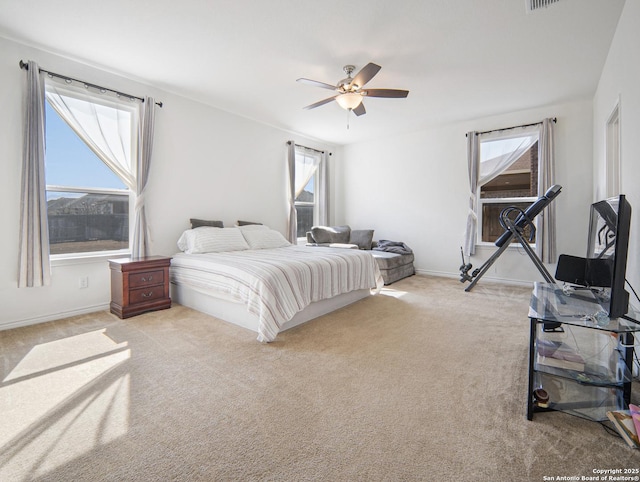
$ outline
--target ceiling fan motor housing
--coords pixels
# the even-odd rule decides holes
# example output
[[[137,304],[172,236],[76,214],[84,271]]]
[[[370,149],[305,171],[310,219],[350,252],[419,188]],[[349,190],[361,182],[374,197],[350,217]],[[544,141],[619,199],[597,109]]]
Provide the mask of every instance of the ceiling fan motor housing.
[[[356,91],[360,86],[353,84],[352,86],[353,79],[351,75],[355,69],[355,65],[346,65],[342,68],[347,75],[347,77],[339,81],[337,85],[338,89],[344,92]]]

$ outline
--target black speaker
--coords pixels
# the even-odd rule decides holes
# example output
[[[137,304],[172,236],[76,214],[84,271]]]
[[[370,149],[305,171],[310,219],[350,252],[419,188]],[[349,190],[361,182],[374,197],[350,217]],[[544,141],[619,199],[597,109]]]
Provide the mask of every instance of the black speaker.
[[[588,285],[585,278],[586,270],[586,259],[584,258],[563,254],[559,256],[555,276],[556,280],[563,281],[573,284],[584,286]]]
[[[559,256],[555,277],[558,281],[564,281],[575,285],[595,287],[610,287],[612,282],[613,266],[613,261],[609,258],[583,258],[564,254]]]

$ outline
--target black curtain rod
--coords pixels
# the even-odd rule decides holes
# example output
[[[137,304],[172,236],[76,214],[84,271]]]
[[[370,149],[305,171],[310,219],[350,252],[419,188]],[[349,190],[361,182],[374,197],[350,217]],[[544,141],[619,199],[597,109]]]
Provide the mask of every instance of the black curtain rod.
[[[39,67],[39,72],[44,72],[53,77],[57,77],[66,81],[73,81],[78,82],[83,84],[87,87],[91,87],[103,91],[107,91],[112,92],[120,96],[127,97],[131,99],[137,99],[144,102],[144,98],[128,94],[87,82],[70,77],[59,74],[40,68]],[[28,70],[28,64],[20,60],[19,65],[21,69]],[[163,102],[155,102],[155,104],[162,108],[163,106]]]
[[[294,144],[294,146],[299,147],[306,149],[312,150],[312,151],[324,154],[325,152],[326,151],[316,149],[301,145],[297,144]],[[291,141],[287,141],[287,145],[291,145]],[[332,154],[330,151],[329,153],[330,157]]]
[[[521,128],[539,125],[543,123],[541,122],[535,122],[537,123],[533,123],[515,126],[505,128],[497,129],[490,130],[481,132],[477,132],[476,135],[480,135],[495,132],[506,130]],[[555,118],[550,119],[555,123],[557,122],[557,118],[553,117]],[[467,136],[467,134],[464,135]]]

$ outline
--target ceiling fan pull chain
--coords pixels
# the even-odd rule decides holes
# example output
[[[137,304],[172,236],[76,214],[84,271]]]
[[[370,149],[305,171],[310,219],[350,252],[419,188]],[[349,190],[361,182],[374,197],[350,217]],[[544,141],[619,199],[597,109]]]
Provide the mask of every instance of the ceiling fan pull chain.
[[[349,126],[349,115],[351,111],[351,109],[350,109],[348,110],[347,111],[347,129],[348,131],[350,127]]]

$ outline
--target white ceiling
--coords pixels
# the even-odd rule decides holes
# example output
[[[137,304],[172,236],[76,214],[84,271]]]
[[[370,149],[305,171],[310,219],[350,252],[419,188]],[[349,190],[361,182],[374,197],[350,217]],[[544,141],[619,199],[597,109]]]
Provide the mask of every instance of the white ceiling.
[[[564,0],[527,15],[524,0],[189,0],[103,0],[0,0],[0,35],[109,70],[261,122],[336,144],[346,144],[397,132],[415,130],[436,125],[591,97],[594,92],[625,0]],[[304,77],[332,84],[344,77],[343,64],[354,64],[359,69],[370,61],[383,67],[367,87],[411,90],[407,99],[365,99],[367,114],[360,117],[351,116],[347,131],[347,113],[334,102],[307,112],[302,107],[332,95],[331,91],[297,83],[296,78]]]

